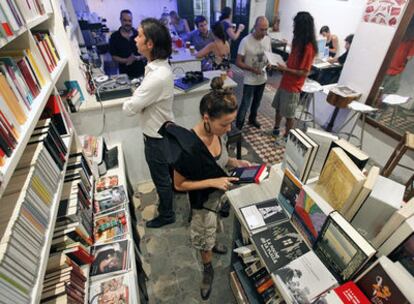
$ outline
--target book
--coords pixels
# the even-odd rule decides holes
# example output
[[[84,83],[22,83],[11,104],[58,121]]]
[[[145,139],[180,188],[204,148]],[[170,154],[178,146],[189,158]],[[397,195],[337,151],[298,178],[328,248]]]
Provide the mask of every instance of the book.
[[[277,198],[280,204],[285,210],[289,218],[293,213],[297,198],[303,186],[302,182],[290,171],[287,167],[284,171],[284,176],[282,181],[280,190]]]
[[[319,303],[336,304],[371,304],[371,302],[353,281],[349,281],[335,288],[334,288],[319,298]]]
[[[117,175],[114,175],[110,176],[106,176],[99,179],[96,183],[96,191],[99,192],[103,191],[104,190],[110,189],[118,185],[119,180]]]
[[[392,252],[389,256],[389,257],[393,262],[397,262],[408,271],[411,275],[412,276],[414,276],[414,254],[413,250],[414,242],[414,233],[413,233]]]
[[[275,271],[274,273],[276,285],[281,292],[286,303],[312,303],[321,295],[338,284],[336,279],[319,259],[313,251],[310,251],[292,261],[285,266]]]
[[[353,278],[357,273],[374,255],[377,251],[357,232],[338,212],[334,211],[329,216],[325,223],[313,248],[315,252],[325,265],[337,279],[341,283]]]
[[[311,168],[312,168],[315,161],[316,156],[319,149],[319,145],[311,138],[304,132],[300,129],[299,128],[295,129],[299,135],[311,145],[312,149],[309,159],[309,160],[306,165],[304,176],[302,180],[305,183],[307,183],[311,172]]]
[[[349,142],[342,138],[332,142],[331,147],[331,149],[337,147],[341,148],[357,166],[358,168],[362,170],[365,166],[369,160],[369,156],[364,152]]]
[[[233,292],[234,297],[235,297],[238,304],[245,304],[249,303],[248,300],[248,299],[242,286],[239,280],[235,271],[231,271],[230,274],[230,285]]]
[[[117,241],[100,245],[96,245],[91,248],[91,254],[96,258],[91,265],[90,272],[90,276],[94,276],[119,273],[118,272],[127,270],[129,266],[128,245],[129,240],[120,240],[122,241]]]
[[[361,171],[346,154],[341,148],[333,148],[330,152],[314,190],[319,194],[336,210],[344,214],[343,206],[346,205],[348,200],[353,202],[360,191],[364,182],[365,182],[366,178]]]
[[[95,213],[107,212],[124,204],[129,202],[123,185],[119,186],[115,187],[100,192],[95,195],[94,206]]]
[[[306,182],[306,172],[308,164],[313,163],[316,153],[312,151],[316,148],[298,133],[297,129],[293,129],[289,132],[286,145],[285,158],[282,165],[283,169],[287,168],[298,178],[303,182]]]
[[[311,177],[319,176],[321,172],[326,159],[330,150],[332,142],[338,140],[338,136],[328,132],[308,127],[306,133],[310,138],[318,144],[319,148],[316,155],[314,163],[311,170]]]
[[[330,91],[331,91],[340,96],[345,97],[351,97],[360,98],[358,97],[362,94],[357,92],[356,91],[349,87],[344,85],[340,86],[336,86],[332,87]]]
[[[380,168],[376,166],[372,166],[368,172],[366,179],[359,193],[353,202],[349,200],[344,204],[343,209],[343,216],[349,221],[351,221],[371,192],[375,184],[380,173]]]
[[[371,243],[375,248],[379,248],[390,236],[393,232],[397,230],[399,226],[403,224],[406,220],[414,215],[414,198],[406,203],[403,203],[402,207],[394,213],[381,229],[381,231],[372,239]]]
[[[371,192],[361,207],[352,220],[351,223],[367,240],[372,240],[379,232],[395,211],[401,208],[405,190],[405,186],[383,176],[378,176],[375,184]]]
[[[251,231],[260,228],[282,221],[284,221],[288,219],[285,214],[282,207],[278,203],[276,199],[272,199],[261,202],[240,208],[240,210],[245,220],[247,225]]]
[[[251,237],[254,245],[257,249],[257,252],[261,257],[268,271],[273,272],[286,265],[291,261],[309,251],[309,248],[299,233],[289,221],[285,221],[277,224],[263,231],[258,232]]]
[[[17,121],[20,125],[24,124],[27,119],[27,117],[24,112],[18,101],[16,96],[9,86],[5,76],[1,73],[0,74],[0,95],[5,102],[9,109],[12,113]]]
[[[127,218],[125,209],[121,209],[107,214],[95,217],[94,222],[94,236],[95,244],[105,242],[109,240],[118,240],[123,238],[128,231]]]
[[[229,176],[239,178],[239,180],[232,183],[238,184],[245,183],[260,183],[263,179],[267,177],[268,173],[266,166],[263,164],[261,165],[252,166],[246,167],[242,167],[236,168],[230,172]]]
[[[372,303],[394,303],[403,304],[414,303],[414,293],[413,289],[414,283],[414,278],[396,265],[385,256],[382,256],[355,280],[356,284]]]
[[[264,51],[265,55],[270,65],[275,66],[277,66],[279,64],[285,65],[285,62],[282,57],[278,54],[273,53],[268,51]]]
[[[319,195],[309,185],[305,185],[302,189],[297,199],[292,219],[293,222],[302,234],[305,240],[312,246],[315,242],[329,214],[335,210]]]
[[[107,279],[97,281],[90,285],[90,290],[89,299],[88,303],[93,304],[105,303],[124,304],[132,303],[131,298],[130,275],[131,274],[127,273],[122,275],[112,277]]]

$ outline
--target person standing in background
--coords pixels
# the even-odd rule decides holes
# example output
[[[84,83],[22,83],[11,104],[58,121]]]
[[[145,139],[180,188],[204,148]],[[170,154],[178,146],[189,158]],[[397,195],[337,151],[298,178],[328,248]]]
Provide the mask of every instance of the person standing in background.
[[[132,14],[130,10],[122,10],[120,14],[121,27],[110,36],[109,43],[110,55],[111,53],[113,61],[117,62],[119,67],[119,73],[123,74],[127,74],[130,79],[136,78],[141,76],[144,74],[145,64],[145,57],[139,54],[134,40],[137,37],[138,33],[132,26]]]
[[[244,124],[246,114],[250,106],[249,123],[255,127],[260,129],[261,125],[257,120],[257,113],[263,94],[267,79],[267,75],[265,69],[268,64],[264,51],[271,52],[271,39],[267,36],[267,32],[269,25],[267,18],[263,16],[259,16],[256,20],[253,33],[250,34],[243,38],[239,46],[238,53],[236,61],[236,65],[244,71],[243,94],[237,115],[236,122],[236,127],[241,130]]]
[[[276,111],[274,128],[272,134],[277,137],[280,135],[280,124],[283,117],[286,117],[286,127],[284,136],[276,141],[276,145],[284,145],[288,134],[294,123],[296,109],[300,98],[300,93],[306,79],[311,69],[314,58],[318,51],[315,34],[314,21],[313,17],[307,12],[299,12],[294,18],[294,25],[292,45],[292,50],[288,58],[286,65],[278,64],[275,68],[283,73],[280,85],[271,105]]]
[[[339,48],[339,43],[337,35],[331,34],[329,27],[325,25],[326,26],[322,26],[320,30],[320,34],[325,38],[326,38],[326,47],[330,48],[329,49],[329,57],[334,58],[338,52]]]
[[[166,155],[166,144],[164,139],[158,132],[164,122],[173,120],[172,106],[174,90],[173,75],[168,60],[172,52],[172,43],[169,31],[159,20],[152,18],[147,18],[142,21],[138,31],[138,35],[135,40],[139,52],[143,54],[148,61],[145,71],[145,76],[141,84],[135,91],[132,97],[128,101],[123,104],[123,112],[129,116],[138,115],[143,131],[145,151],[145,157],[150,171],[151,177],[155,185],[159,197],[158,214],[159,216],[147,222],[146,226],[150,228],[157,228],[175,222],[175,214],[173,208],[173,193],[172,182]]]
[[[190,31],[190,29],[188,23],[186,19],[182,18],[174,11],[170,11],[169,15],[170,17],[171,30],[175,32],[178,36],[185,40],[186,40],[187,36]]]
[[[238,28],[233,28],[232,19],[232,9],[229,7],[224,7],[222,10],[221,15],[219,19],[219,22],[221,22],[223,26],[224,30],[226,34],[226,41],[227,39],[230,43],[231,41],[232,40],[237,40],[244,29],[246,27],[242,24],[239,24]]]
[[[208,27],[208,23],[205,17],[200,15],[195,18],[194,22],[197,28],[188,35],[187,41],[188,41],[194,46],[197,51],[199,51],[209,44],[209,43],[214,41],[214,38],[212,33],[209,29]]]

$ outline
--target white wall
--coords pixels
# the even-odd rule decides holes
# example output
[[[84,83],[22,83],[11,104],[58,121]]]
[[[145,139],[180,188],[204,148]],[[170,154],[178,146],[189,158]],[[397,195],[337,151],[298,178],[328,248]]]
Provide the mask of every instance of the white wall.
[[[249,25],[249,30],[251,30],[254,26],[255,21],[257,17],[261,16],[265,16],[267,3],[266,0],[252,0],[250,4],[250,8]],[[268,21],[271,22],[271,20]]]
[[[168,11],[173,10],[177,10],[176,0],[87,0],[91,12],[95,12],[99,16],[107,19],[107,26],[112,31],[118,29],[120,25],[119,16],[120,11],[124,9],[129,9],[133,14],[133,23],[134,27],[138,26],[141,20],[147,17],[151,17],[160,18],[164,7],[167,7]]]
[[[300,11],[307,11],[314,17],[316,33],[318,38],[320,28],[324,25],[328,25],[330,28],[332,33],[338,36],[340,44],[340,54],[344,51],[344,40],[347,35],[355,32],[361,20],[366,1],[362,0],[350,0],[346,1],[332,0],[280,0],[279,9],[281,19],[280,28],[282,36],[290,42],[293,36],[293,17]]]

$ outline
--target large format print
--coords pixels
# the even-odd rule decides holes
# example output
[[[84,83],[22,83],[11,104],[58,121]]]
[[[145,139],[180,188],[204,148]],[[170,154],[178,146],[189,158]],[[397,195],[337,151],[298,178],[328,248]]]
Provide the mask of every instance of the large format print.
[[[389,26],[397,26],[398,22],[404,11],[407,1],[408,0],[368,0],[366,6],[363,17],[363,19],[365,22],[381,24]]]

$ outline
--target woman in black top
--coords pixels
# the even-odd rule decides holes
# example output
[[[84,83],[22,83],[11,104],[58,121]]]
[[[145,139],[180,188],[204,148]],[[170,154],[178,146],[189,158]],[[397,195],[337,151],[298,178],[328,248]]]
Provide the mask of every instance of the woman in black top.
[[[330,31],[329,27],[325,25],[326,26],[322,26],[320,30],[320,34],[325,38],[327,39],[326,41],[326,45],[329,49],[329,57],[335,57],[338,51],[338,45],[339,47],[338,38],[336,35],[330,33]]]

